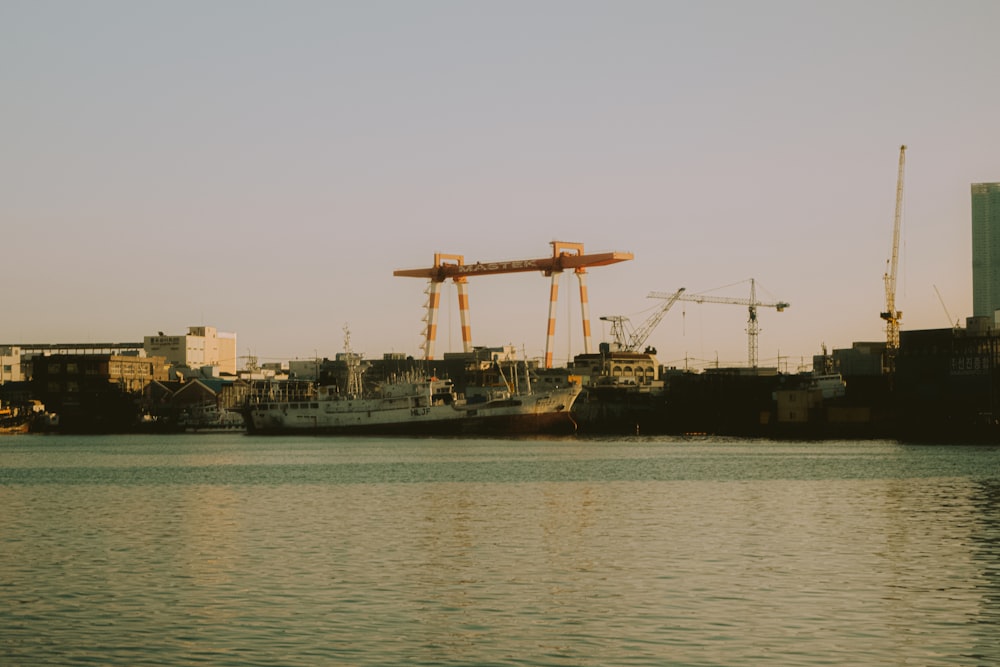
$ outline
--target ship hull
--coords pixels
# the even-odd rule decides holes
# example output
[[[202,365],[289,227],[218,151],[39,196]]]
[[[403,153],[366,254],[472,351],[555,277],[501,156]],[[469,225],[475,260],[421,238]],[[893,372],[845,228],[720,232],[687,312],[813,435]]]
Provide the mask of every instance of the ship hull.
[[[571,407],[579,392],[578,388],[491,402],[436,405],[423,405],[411,400],[386,400],[368,399],[325,401],[275,402],[251,406],[244,413],[248,433],[255,435],[308,434],[329,435],[449,435],[523,436],[535,434],[564,435],[576,433],[576,424],[571,413]]]
[[[252,435],[285,435],[304,434],[329,435],[438,436],[467,435],[490,436],[573,435],[576,431],[576,423],[569,412],[536,415],[505,415],[459,419],[452,419],[431,421],[328,425],[255,424],[248,422],[248,432]]]

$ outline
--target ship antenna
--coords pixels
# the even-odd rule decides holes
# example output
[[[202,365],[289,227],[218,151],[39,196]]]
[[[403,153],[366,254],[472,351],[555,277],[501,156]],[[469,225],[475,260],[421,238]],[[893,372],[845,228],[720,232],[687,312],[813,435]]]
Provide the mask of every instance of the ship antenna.
[[[528,365],[528,358],[526,350],[526,346],[522,342],[522,354],[523,358],[522,363],[524,370],[524,378],[526,390],[526,395],[532,395],[532,388]]]
[[[358,363],[351,349],[351,336],[349,326],[346,322],[343,328],[344,334],[344,343],[345,359],[347,367],[347,384],[346,388],[348,396],[358,396],[362,393],[361,380],[357,367]]]

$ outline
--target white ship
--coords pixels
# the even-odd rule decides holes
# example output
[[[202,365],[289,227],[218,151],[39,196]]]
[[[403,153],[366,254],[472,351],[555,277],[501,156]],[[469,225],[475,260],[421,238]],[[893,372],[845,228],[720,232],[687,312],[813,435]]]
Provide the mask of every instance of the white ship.
[[[543,392],[516,391],[511,388],[468,388],[466,397],[457,393],[451,379],[427,378],[382,384],[367,396],[343,391],[335,385],[316,387],[311,396],[276,399],[275,392],[264,390],[251,394],[243,415],[250,434],[351,434],[452,435],[458,434],[497,435],[566,434],[575,432],[576,425],[571,415],[571,407],[582,389],[578,383],[560,387],[547,387]]]
[[[252,388],[248,393],[243,414],[248,434],[265,434],[496,435],[570,434],[577,430],[570,409],[582,390],[579,378],[567,378],[566,382],[538,392],[533,390],[528,365],[508,357],[506,361],[495,357],[478,365],[478,380],[467,385],[464,394],[458,392],[452,380],[425,376],[414,371],[375,383],[369,390],[365,390],[361,357],[351,352],[349,331],[345,325],[345,352],[341,357],[345,365],[343,382],[319,385],[265,383]]]

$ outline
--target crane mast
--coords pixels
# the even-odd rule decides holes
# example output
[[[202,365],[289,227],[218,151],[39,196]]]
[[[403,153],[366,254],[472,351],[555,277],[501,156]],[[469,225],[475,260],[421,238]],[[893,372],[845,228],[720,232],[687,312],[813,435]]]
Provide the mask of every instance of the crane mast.
[[[885,297],[885,310],[879,315],[886,323],[886,353],[883,367],[884,371],[889,372],[893,371],[895,366],[895,359],[899,346],[899,330],[902,313],[896,309],[895,300],[897,277],[899,240],[902,214],[903,191],[906,145],[900,146],[894,219],[890,260],[887,261],[887,269],[884,275]]]

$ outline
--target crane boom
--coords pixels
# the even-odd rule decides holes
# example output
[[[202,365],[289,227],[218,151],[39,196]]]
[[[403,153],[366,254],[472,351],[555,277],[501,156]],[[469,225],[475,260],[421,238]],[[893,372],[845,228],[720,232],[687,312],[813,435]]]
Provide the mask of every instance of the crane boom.
[[[632,352],[637,351],[645,342],[662,320],[664,316],[679,298],[686,289],[682,287],[672,295],[666,296],[664,305],[657,309],[638,329],[627,331],[629,319],[623,316],[601,316],[600,320],[612,322],[611,334],[615,342],[623,351]]]
[[[886,323],[886,330],[887,340],[884,370],[891,372],[894,368],[895,357],[899,347],[899,330],[902,313],[896,309],[895,300],[898,262],[900,229],[901,225],[906,145],[900,146],[897,180],[895,208],[891,252],[891,256],[887,263],[887,269],[884,275],[885,299],[885,309],[880,315]]]
[[[685,289],[682,287],[666,300],[665,304],[660,308],[635,331],[631,340],[629,349],[636,350],[645,342],[663,318],[666,313],[680,298]]]
[[[959,325],[957,319],[953,325],[952,322],[952,318],[943,298],[935,284],[933,287],[936,294],[946,315],[949,325],[955,329],[959,329]]]
[[[786,302],[765,303],[750,299],[718,297],[696,294],[678,297],[678,300],[697,303],[712,303],[742,305],[754,307],[773,307],[780,313],[791,305]],[[667,298],[662,293],[652,292],[648,297],[655,298]]]
[[[748,307],[748,320],[747,324],[748,344],[748,361],[751,368],[758,368],[758,342],[759,327],[757,316],[757,307],[769,307],[781,312],[790,306],[789,302],[780,301],[773,303],[765,303],[757,300],[755,285],[755,279],[750,279],[750,295],[749,299],[711,296],[700,294],[683,295],[678,292],[673,295],[661,292],[651,292],[647,297],[652,298],[664,298],[689,302],[743,305]]]

